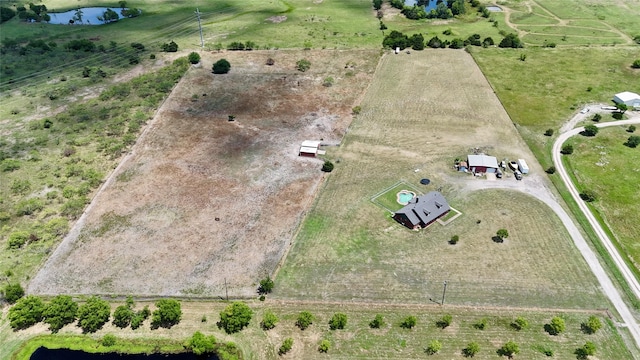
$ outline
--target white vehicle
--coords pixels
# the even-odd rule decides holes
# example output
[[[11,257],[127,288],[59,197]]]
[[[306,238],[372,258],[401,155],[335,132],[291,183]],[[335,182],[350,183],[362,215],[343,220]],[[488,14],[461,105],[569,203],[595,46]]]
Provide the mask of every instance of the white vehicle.
[[[589,108],[583,108],[580,112],[581,114],[585,114],[590,111]]]
[[[523,159],[518,159],[517,163],[518,165],[518,169],[522,174],[526,174],[529,172],[529,168],[525,160]]]
[[[617,107],[613,106],[602,106],[601,109],[604,110],[608,110],[613,111],[617,110]]]

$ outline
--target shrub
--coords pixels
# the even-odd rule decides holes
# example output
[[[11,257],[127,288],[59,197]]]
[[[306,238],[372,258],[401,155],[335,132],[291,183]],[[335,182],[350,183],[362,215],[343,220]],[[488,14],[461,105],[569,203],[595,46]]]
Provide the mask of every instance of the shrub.
[[[114,335],[110,334],[105,334],[107,335],[104,335],[100,342],[103,346],[108,347],[115,345],[117,339]]]
[[[291,338],[286,338],[283,342],[279,349],[278,353],[279,355],[283,355],[290,351],[292,349],[293,343],[293,339]]]
[[[78,310],[78,306],[76,302],[74,302],[70,295],[59,295],[54,297],[50,303],[46,305],[43,313],[44,323],[49,324],[49,329],[54,333],[56,333],[66,325],[75,322]]]
[[[553,136],[554,132],[554,129],[550,128],[546,130],[544,134],[546,136]]]
[[[594,114],[591,120],[595,122],[599,122],[602,118],[602,115],[598,113]]]
[[[529,327],[529,324],[527,319],[523,317],[519,316],[511,323],[511,327],[518,331],[526,329]]]
[[[214,352],[215,348],[216,340],[214,336],[206,336],[197,330],[187,342],[186,341],[185,347],[198,356],[205,354]]]
[[[305,330],[307,328],[312,324],[314,320],[314,316],[309,312],[308,311],[304,311],[299,314],[299,315],[296,322],[296,326],[298,326],[301,330]]]
[[[268,58],[266,61],[266,65],[271,66],[275,64],[275,60],[272,58]]]
[[[520,351],[519,347],[516,343],[512,341],[509,341],[503,345],[498,351],[498,354],[502,356],[506,356],[510,358],[519,353]]]
[[[305,72],[310,69],[311,63],[311,62],[305,59],[301,59],[296,62],[296,69],[301,72]]]
[[[163,44],[161,47],[163,52],[177,52],[178,48],[178,45],[173,41],[171,41],[171,42]]]
[[[138,329],[151,314],[151,312],[148,307],[149,306],[145,306],[143,309],[135,313],[131,319],[131,329],[135,330]]]
[[[9,304],[13,304],[25,295],[25,292],[20,283],[15,283],[11,284],[7,284],[3,290],[3,295],[5,299]]]
[[[554,336],[558,335],[563,332],[564,332],[566,327],[564,319],[556,316],[552,318],[549,324],[545,324],[544,328],[550,335],[554,335]]]
[[[584,136],[592,137],[596,135],[597,135],[598,131],[599,131],[598,127],[592,124],[585,126],[583,131],[580,133]]]
[[[635,59],[631,66],[631,67],[635,69],[640,69],[640,59]]]
[[[25,329],[41,321],[42,321],[44,308],[45,306],[42,300],[38,297],[30,295],[19,299],[9,310],[8,317],[12,329],[17,330]]]
[[[352,108],[352,115],[356,115],[360,114],[362,110],[361,106],[356,106]]]
[[[199,63],[201,59],[200,55],[196,52],[190,52],[188,56],[188,60],[191,64],[195,64]]]
[[[372,328],[376,329],[380,328],[385,325],[384,319],[382,315],[381,314],[377,314],[373,320],[369,323],[369,327]]]
[[[117,327],[124,328],[128,327],[131,323],[131,321],[134,316],[134,312],[129,305],[119,305],[115,310],[113,314],[113,319],[112,323]]]
[[[579,195],[581,199],[587,202],[592,202],[596,200],[597,200],[597,195],[594,191],[587,189],[585,190],[583,190]]]
[[[549,174],[553,174],[557,171],[556,170],[555,166],[550,166],[549,168],[544,171]]]
[[[269,330],[274,328],[279,320],[276,315],[272,312],[270,311],[266,311],[260,324],[263,329],[265,330]]]
[[[324,172],[330,172],[334,169],[334,165],[331,161],[327,160],[326,159],[323,165],[321,170]]]
[[[523,45],[517,34],[511,33],[505,36],[498,46],[501,48],[521,48],[524,46]]]
[[[409,316],[403,320],[400,324],[400,327],[406,329],[411,329],[416,325],[417,321],[416,317],[414,316]]]
[[[473,357],[478,353],[480,349],[479,344],[475,342],[470,342],[462,351],[463,356],[468,357]]]
[[[332,317],[329,322],[329,326],[331,330],[344,329],[347,323],[347,315],[342,313],[335,313]]]
[[[597,332],[598,330],[602,328],[602,324],[598,317],[594,316],[590,316],[587,321],[581,324],[582,331],[588,334],[593,334]]]
[[[130,44],[131,47],[139,51],[142,51],[146,48],[145,47],[142,43],[135,42]]]
[[[10,234],[8,240],[8,248],[11,249],[17,249],[23,246],[29,239],[30,233],[25,231],[17,231]]]
[[[323,86],[327,87],[331,87],[333,85],[334,81],[333,77],[326,77],[323,82]]]
[[[323,353],[327,353],[330,348],[331,342],[328,340],[325,339],[321,341],[318,348],[318,351]]]
[[[594,343],[587,341],[583,346],[575,350],[574,354],[576,355],[578,359],[585,359],[589,356],[595,355],[596,351],[596,347]]]
[[[453,245],[457,244],[457,243],[459,240],[459,236],[457,235],[453,235],[449,241],[450,244]]]
[[[552,357],[554,354],[554,350],[547,346],[538,346],[537,349],[539,351],[543,354],[548,357]]]
[[[626,131],[630,133],[631,133],[635,132],[636,128],[636,126],[634,125],[630,125]]]
[[[231,67],[231,64],[225,59],[221,59],[219,60],[213,64],[212,69],[213,73],[216,74],[225,74],[229,72]]]
[[[626,146],[630,148],[636,148],[639,144],[640,146],[640,136],[637,136],[633,135],[635,136],[630,136],[624,144]]]
[[[254,312],[249,307],[249,306],[242,302],[234,302],[227,306],[220,314],[220,320],[217,324],[218,328],[224,329],[227,334],[235,333],[241,331],[244,327],[248,326]]]
[[[487,320],[488,319],[484,318],[475,323],[473,325],[474,328],[479,330],[483,330],[486,328],[487,324]]]
[[[439,352],[442,348],[442,344],[441,342],[437,340],[434,340],[430,342],[427,348],[425,348],[425,352],[429,355],[433,355]]]
[[[95,296],[93,296],[86,301],[85,304],[81,305],[78,310],[78,326],[82,328],[83,333],[92,333],[102,328],[103,325],[109,320],[110,314],[110,307],[109,303]]]
[[[449,326],[450,326],[452,321],[452,316],[449,314],[447,314],[443,316],[443,318],[437,321],[436,322],[436,326],[442,329],[444,329]]]
[[[574,150],[573,146],[570,144],[566,144],[562,146],[561,152],[562,154],[567,155],[572,154]]]
[[[268,276],[267,277],[261,280],[258,289],[258,293],[261,294],[267,294],[272,292],[274,285],[274,283],[272,279]]]

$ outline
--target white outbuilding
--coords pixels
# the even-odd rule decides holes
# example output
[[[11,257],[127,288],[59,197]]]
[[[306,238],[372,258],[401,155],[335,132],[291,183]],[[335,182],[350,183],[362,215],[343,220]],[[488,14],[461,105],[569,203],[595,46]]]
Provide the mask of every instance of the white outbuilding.
[[[634,108],[640,108],[640,95],[637,94],[632,92],[626,91],[614,95],[613,100],[616,104],[625,104],[629,107]]]
[[[299,150],[299,156],[303,156],[314,157],[317,155],[322,155],[326,153],[324,150],[319,150],[319,147],[321,143],[321,141],[306,140],[302,142],[302,143]]]

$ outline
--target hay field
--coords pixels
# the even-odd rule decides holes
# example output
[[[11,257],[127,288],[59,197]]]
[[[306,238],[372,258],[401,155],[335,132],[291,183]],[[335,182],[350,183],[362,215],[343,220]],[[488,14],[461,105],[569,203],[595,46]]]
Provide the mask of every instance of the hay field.
[[[321,160],[297,157],[300,141],[311,139],[339,142],[351,118],[351,108],[370,80],[378,60],[377,51],[273,52],[206,54],[201,67],[194,68],[183,78],[134,149],[133,154],[124,160],[102,192],[96,196],[86,215],[31,282],[29,291],[38,294],[112,294],[218,296],[226,295],[225,281],[230,297],[255,296],[258,280],[270,274],[283,255],[322,178]],[[233,70],[227,75],[211,75],[212,63],[223,57],[230,61]],[[312,62],[311,69],[304,74],[295,70],[295,62],[304,56]],[[334,77],[334,86],[323,87],[324,78]],[[269,56],[275,60],[275,66],[264,65]],[[228,121],[228,115],[235,115],[235,122]]]
[[[473,181],[470,176],[453,172],[453,158],[464,156],[471,148],[480,148],[499,158],[525,158],[532,163],[533,173],[542,173],[471,57],[463,51],[444,50],[385,56],[362,104],[363,112],[352,124],[342,146],[327,154],[338,164],[321,192],[276,280],[275,296],[286,298],[423,303],[441,296],[444,280],[449,281],[447,301],[454,304],[585,308],[604,307],[606,303],[586,265],[558,219],[542,204],[526,196],[510,191],[487,190],[471,193],[464,192],[464,181]],[[403,179],[426,191],[440,188],[453,207],[464,214],[446,227],[435,224],[427,230],[419,232],[408,231],[390,219],[389,214],[369,200],[373,195]],[[504,245],[493,243],[491,237],[503,226],[512,234]],[[460,243],[453,247],[447,242],[454,235],[460,235]],[[433,182],[427,188],[417,182],[424,176]],[[512,177],[501,180],[516,182]]]

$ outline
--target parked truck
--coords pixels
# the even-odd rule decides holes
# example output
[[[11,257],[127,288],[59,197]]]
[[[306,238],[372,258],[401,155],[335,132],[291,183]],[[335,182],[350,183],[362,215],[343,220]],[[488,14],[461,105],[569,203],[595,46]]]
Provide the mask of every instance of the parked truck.
[[[523,159],[518,159],[517,164],[518,164],[518,168],[522,174],[526,174],[529,172],[529,168],[525,160]]]

